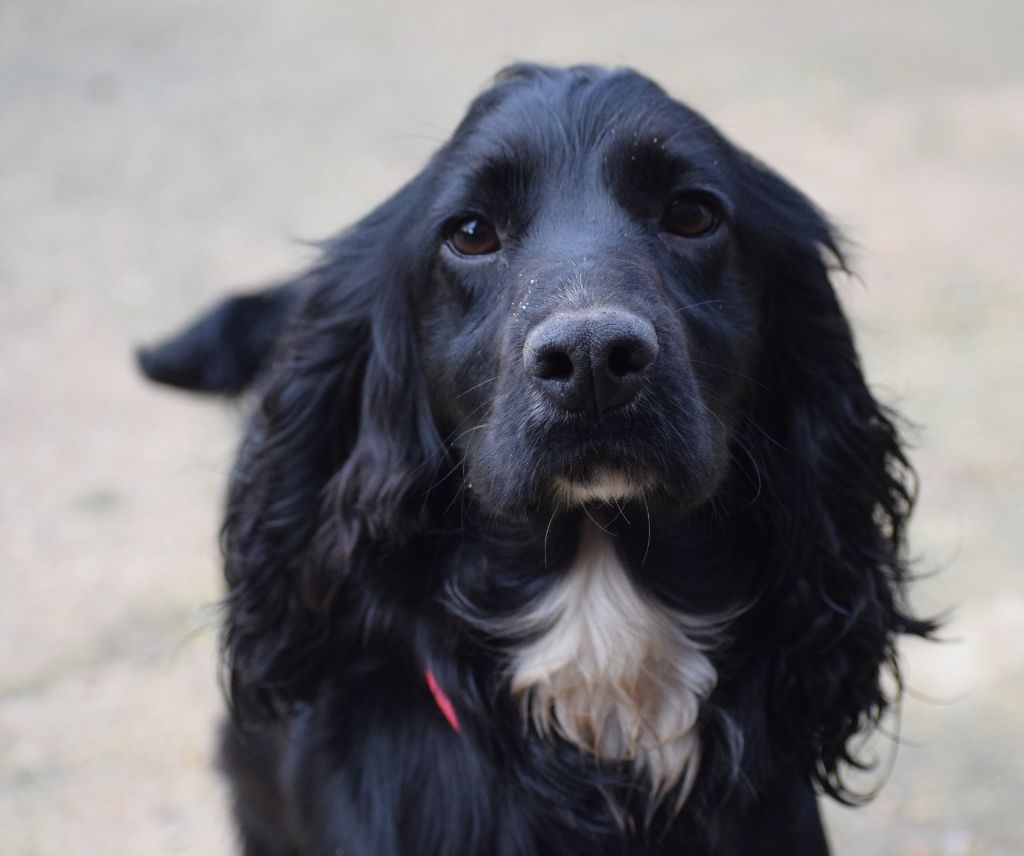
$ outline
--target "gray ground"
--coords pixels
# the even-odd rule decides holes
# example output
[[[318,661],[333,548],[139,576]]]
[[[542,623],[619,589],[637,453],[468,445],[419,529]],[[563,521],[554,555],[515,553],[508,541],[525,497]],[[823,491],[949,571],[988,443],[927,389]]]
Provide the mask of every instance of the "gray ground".
[[[946,644],[906,646],[911,686],[897,761],[882,796],[865,810],[830,810],[837,851],[848,856],[1005,856],[1024,852],[1020,799],[1024,794],[1024,589],[1017,558],[1023,554],[1024,299],[1019,283],[1024,169],[1024,20],[1019,2],[592,2],[576,7],[551,2],[459,3],[442,0],[405,7],[312,0],[250,3],[189,0],[0,0],[0,566],[0,853],[220,854],[232,849],[221,786],[211,771],[212,727],[220,709],[214,656],[218,507],[239,419],[231,410],[145,386],[132,371],[130,347],[163,332],[224,291],[295,269],[310,257],[296,238],[319,238],[353,219],[416,170],[496,66],[518,58],[634,64],[695,105],[819,200],[856,241],[859,281],[843,285],[877,389],[919,422],[915,455],[925,490],[914,533],[921,569],[939,571],[916,590],[921,610],[955,609]]]

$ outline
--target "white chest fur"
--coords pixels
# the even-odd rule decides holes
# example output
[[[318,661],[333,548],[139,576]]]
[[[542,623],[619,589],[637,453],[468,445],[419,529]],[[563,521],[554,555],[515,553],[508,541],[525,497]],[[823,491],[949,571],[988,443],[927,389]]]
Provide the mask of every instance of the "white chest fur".
[[[682,782],[679,805],[692,785],[699,764],[700,746],[695,727],[701,702],[709,696],[716,682],[715,669],[694,636],[706,638],[711,624],[673,612],[636,587],[621,564],[608,535],[590,524],[582,530],[577,555],[569,572],[515,623],[527,641],[514,653],[512,691],[521,701],[524,713],[542,735],[557,734],[599,758],[614,762],[628,762],[649,779],[655,800],[661,797],[678,782]]]

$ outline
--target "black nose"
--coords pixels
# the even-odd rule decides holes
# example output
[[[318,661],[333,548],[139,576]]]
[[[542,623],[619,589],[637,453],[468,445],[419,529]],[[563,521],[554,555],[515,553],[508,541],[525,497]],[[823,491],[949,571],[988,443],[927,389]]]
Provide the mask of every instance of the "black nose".
[[[544,320],[531,331],[524,344],[523,357],[526,372],[535,379],[549,400],[563,408],[598,414],[626,404],[636,396],[646,369],[654,362],[658,352],[656,331],[650,322],[624,310],[602,308],[558,313]]]

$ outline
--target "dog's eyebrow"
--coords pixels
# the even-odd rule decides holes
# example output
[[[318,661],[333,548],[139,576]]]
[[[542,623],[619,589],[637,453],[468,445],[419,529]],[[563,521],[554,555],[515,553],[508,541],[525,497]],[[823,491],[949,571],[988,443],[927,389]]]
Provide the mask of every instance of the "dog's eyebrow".
[[[603,165],[603,180],[623,199],[634,199],[638,194],[660,198],[667,193],[690,187],[699,187],[729,196],[730,182],[726,156],[700,141],[690,145],[660,135],[654,131],[640,135],[620,137],[618,144],[613,147]]]
[[[439,192],[436,202],[437,213],[443,217],[465,209],[473,209],[496,216],[508,216],[515,211],[522,211],[528,203],[530,192],[538,165],[535,157],[526,145],[519,147],[505,144],[499,150],[479,154],[463,160],[453,172],[453,177]]]
[[[515,148],[505,145],[500,152],[485,156],[474,172],[474,180],[478,185],[500,187],[519,181],[527,180],[537,167],[535,161],[528,153],[528,147]]]

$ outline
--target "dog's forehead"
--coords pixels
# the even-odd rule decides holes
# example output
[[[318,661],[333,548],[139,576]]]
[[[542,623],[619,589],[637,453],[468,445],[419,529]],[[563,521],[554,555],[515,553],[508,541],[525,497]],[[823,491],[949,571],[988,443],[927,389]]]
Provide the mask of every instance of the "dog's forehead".
[[[694,110],[669,96],[650,79],[630,70],[609,71],[591,68],[551,69],[528,66],[517,68],[517,74],[501,79],[475,101],[453,137],[452,147],[468,156],[517,161],[535,150],[549,156],[562,151],[576,157],[637,144],[674,148],[683,153],[716,147],[723,141],[710,124]]]

